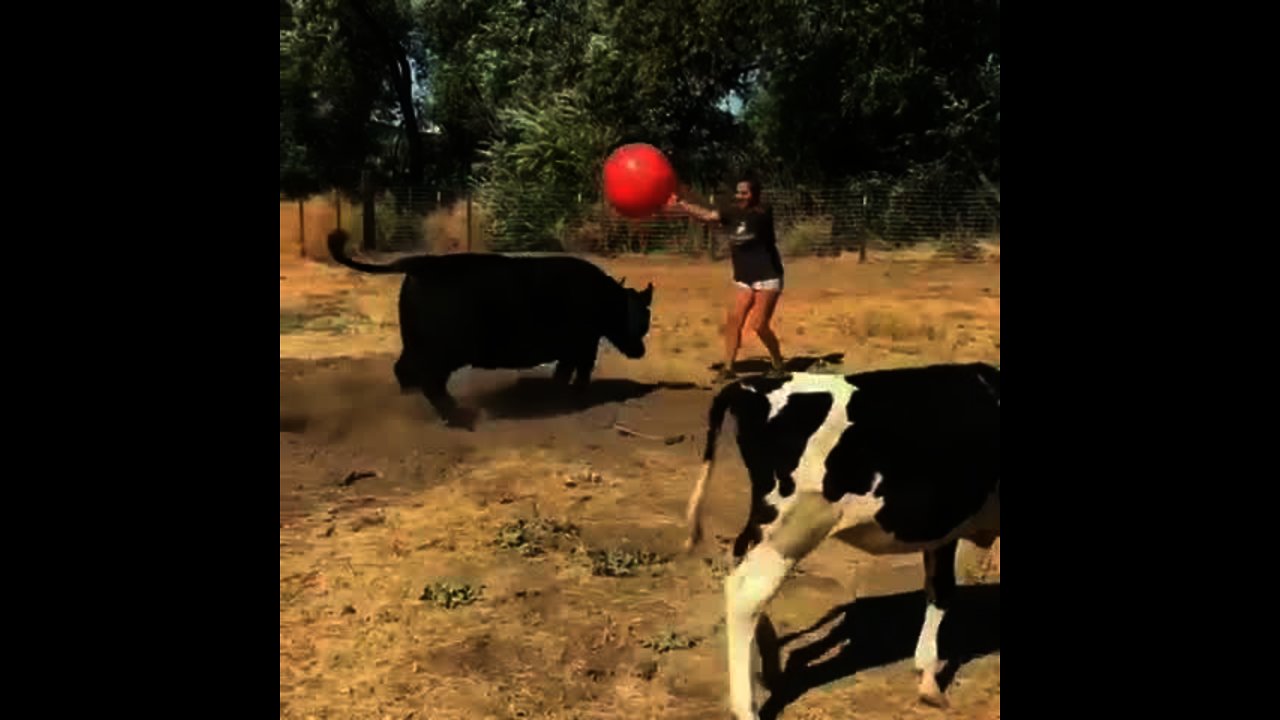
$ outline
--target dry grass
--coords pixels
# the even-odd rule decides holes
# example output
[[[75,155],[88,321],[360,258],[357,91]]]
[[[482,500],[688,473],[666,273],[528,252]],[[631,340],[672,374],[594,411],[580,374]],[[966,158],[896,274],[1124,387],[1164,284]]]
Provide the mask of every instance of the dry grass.
[[[881,255],[865,265],[848,255],[836,259],[798,258],[788,262],[787,288],[775,315],[775,327],[786,355],[844,352],[848,369],[946,361],[992,360],[999,359],[1000,267],[992,263],[928,262],[926,254],[911,253],[898,260]],[[707,366],[722,359],[722,328],[733,289],[729,281],[727,264],[677,258],[649,259],[591,259],[636,288],[653,281],[656,289],[649,357],[627,366],[627,375],[642,380],[705,380]],[[312,357],[394,352],[398,349],[396,299],[399,277],[362,276],[342,268],[316,263],[301,264],[282,259],[281,314],[315,308],[317,300],[347,291],[346,306],[368,319],[344,336],[330,336],[296,333],[281,338],[281,357]],[[746,335],[738,359],[765,354],[757,338]]]
[[[311,431],[281,434],[281,493],[298,499],[281,518],[281,718],[704,718],[725,716],[721,580],[726,567],[715,541],[692,556],[681,555],[683,508],[697,469],[698,442],[665,445],[620,436],[591,412],[563,418],[494,422],[471,434],[447,433],[432,426],[419,398],[395,393],[387,359],[397,351],[395,301],[398,278],[364,276],[323,264],[281,259],[281,358],[375,358],[368,376],[311,363],[282,369],[282,419],[288,390],[290,409],[307,413]],[[875,257],[863,266],[853,258],[792,260],[776,326],[787,355],[845,354],[845,370],[950,360],[999,360],[999,265]],[[726,263],[625,258],[597,261],[632,286],[656,285],[654,321],[648,358],[633,362],[604,351],[598,375],[639,381],[704,382],[721,353],[720,327],[731,292]],[[806,628],[834,608],[858,598],[920,590],[922,568],[916,557],[873,558],[832,543],[810,556],[768,609],[781,634]],[[916,706],[909,659],[812,689],[785,709],[783,718],[892,718],[939,717],[938,711]],[[651,396],[621,406],[629,424],[698,437],[704,420],[706,394],[690,391]],[[949,692],[955,717],[999,717],[999,654],[966,664]],[[736,534],[746,507],[736,459],[728,452],[724,477],[709,490],[708,537]],[[964,582],[999,582],[999,545],[989,554],[965,549],[959,574]],[[386,485],[366,485],[340,486],[336,481],[354,469],[380,469]],[[741,357],[764,355],[756,338],[747,338]]]

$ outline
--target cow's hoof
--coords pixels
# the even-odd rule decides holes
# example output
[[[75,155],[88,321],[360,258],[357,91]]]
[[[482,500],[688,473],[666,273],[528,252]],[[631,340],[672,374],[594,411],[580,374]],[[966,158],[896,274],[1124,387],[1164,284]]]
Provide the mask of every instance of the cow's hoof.
[[[929,706],[940,709],[946,709],[950,706],[945,696],[939,693],[932,693],[930,694],[920,694],[920,701]]]
[[[920,701],[932,707],[944,709],[948,707],[948,702],[945,696],[941,691],[937,684],[934,676],[926,673],[922,676],[918,691],[918,697]]]
[[[479,414],[478,410],[467,408],[461,408],[451,413],[445,420],[446,427],[464,429],[470,431],[474,431]]]

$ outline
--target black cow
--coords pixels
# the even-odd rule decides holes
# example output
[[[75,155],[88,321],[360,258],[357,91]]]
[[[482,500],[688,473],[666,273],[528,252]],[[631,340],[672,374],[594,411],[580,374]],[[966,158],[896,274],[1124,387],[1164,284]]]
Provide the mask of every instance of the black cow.
[[[578,390],[588,385],[602,336],[631,360],[645,356],[653,291],[651,283],[642,291],[626,288],[590,262],[569,256],[523,257],[470,253],[403,257],[383,266],[354,260],[345,253],[349,235],[339,228],[328,235],[329,254],[342,265],[367,273],[404,274],[398,301],[402,352],[393,369],[402,390],[419,389],[450,426],[473,429],[476,413],[460,407],[446,389],[451,373],[465,366],[486,369],[524,369],[555,361],[554,379],[567,386],[572,376]]]
[[[946,704],[936,682],[938,629],[956,591],[954,560],[961,537],[988,549],[999,535],[1000,431],[1000,370],[985,364],[952,364],[841,375],[797,374],[776,378],[750,377],[725,386],[712,401],[702,474],[688,504],[689,550],[701,537],[700,515],[706,486],[712,473],[717,438],[727,411],[736,418],[738,447],[750,477],[752,496],[749,517],[732,550],[736,567],[725,584],[731,705],[737,720],[756,719],[750,671],[753,632],[764,607],[795,564],[831,536],[872,554],[924,553],[928,604],[915,655],[920,697],[933,704]]]

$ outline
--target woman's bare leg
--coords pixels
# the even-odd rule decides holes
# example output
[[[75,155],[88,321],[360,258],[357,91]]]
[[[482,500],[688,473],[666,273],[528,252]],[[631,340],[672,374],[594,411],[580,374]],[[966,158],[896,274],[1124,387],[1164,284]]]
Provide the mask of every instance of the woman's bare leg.
[[[741,342],[741,334],[745,321],[754,301],[754,294],[752,290],[736,285],[736,290],[728,317],[725,329],[725,372],[731,374]]]
[[[755,303],[758,308],[752,327],[770,354],[774,368],[778,370],[782,369],[783,361],[778,339],[769,326],[778,301],[780,297],[780,291],[772,290],[761,290],[756,292],[759,302]]]

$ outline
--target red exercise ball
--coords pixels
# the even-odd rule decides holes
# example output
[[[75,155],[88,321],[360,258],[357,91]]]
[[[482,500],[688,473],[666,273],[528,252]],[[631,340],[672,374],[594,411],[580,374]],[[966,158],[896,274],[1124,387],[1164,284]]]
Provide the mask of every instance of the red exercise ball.
[[[677,182],[675,172],[664,154],[654,146],[643,143],[633,143],[618,148],[605,160],[603,174],[605,199],[622,214],[630,217],[640,217],[650,215],[663,206],[675,190]]]

